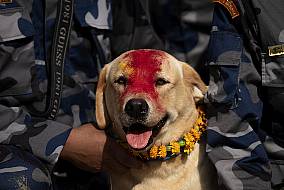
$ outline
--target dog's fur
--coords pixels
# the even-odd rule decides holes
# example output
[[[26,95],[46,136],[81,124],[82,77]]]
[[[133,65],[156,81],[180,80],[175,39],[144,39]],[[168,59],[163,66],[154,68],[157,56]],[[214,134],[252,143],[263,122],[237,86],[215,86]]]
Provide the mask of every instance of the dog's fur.
[[[153,144],[158,145],[164,144],[165,145],[174,140],[177,140],[190,130],[198,116],[196,108],[196,102],[202,99],[207,89],[207,88],[195,70],[187,64],[177,60],[172,56],[162,51],[145,49],[143,50],[133,50],[123,54],[110,63],[105,66],[101,72],[96,93],[96,116],[99,127],[103,129],[110,124],[111,131],[122,140],[126,142],[133,142],[128,146],[135,151],[144,151],[150,148]],[[117,167],[115,162],[110,170],[114,190],[142,189],[147,190],[151,189],[156,190],[160,189],[167,190],[206,190],[217,189],[215,172],[205,152],[205,142],[195,144],[194,150],[189,156],[181,155],[166,161],[147,161],[141,169],[123,169]],[[155,126],[166,115],[168,116],[165,124],[155,137],[151,137],[153,141],[145,145],[145,142],[138,142],[127,139],[125,130],[122,128],[128,128],[135,123],[140,123],[147,127]],[[128,101],[133,98],[146,100],[149,108],[148,113],[143,119],[138,119],[132,118],[126,113],[125,108]]]

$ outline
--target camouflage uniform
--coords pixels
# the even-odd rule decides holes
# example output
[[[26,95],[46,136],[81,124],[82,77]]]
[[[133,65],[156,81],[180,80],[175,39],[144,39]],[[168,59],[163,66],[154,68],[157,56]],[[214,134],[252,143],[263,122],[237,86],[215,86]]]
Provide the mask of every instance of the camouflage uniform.
[[[47,73],[48,67],[46,60],[50,59],[51,46],[57,9],[57,0],[44,1],[40,0],[9,0],[0,2],[0,122],[0,189],[51,189],[51,183],[49,170],[56,162],[72,127],[77,127],[83,124],[95,121],[94,108],[95,95],[94,91],[99,69],[102,65],[98,60],[98,47],[94,46],[95,34],[102,34],[111,28],[110,2],[106,0],[93,1],[89,0],[81,1],[75,0],[73,22],[69,46],[65,61],[63,93],[59,112],[55,121],[33,116],[28,112],[31,105],[38,110],[43,111],[46,105],[45,95],[48,87]]]
[[[212,160],[216,167],[219,177],[220,188],[227,189],[236,189],[240,190],[249,189],[261,189],[265,190],[274,189],[279,189],[283,186],[283,163],[284,159],[283,138],[284,137],[283,106],[284,95],[283,90],[283,70],[281,64],[283,64],[283,56],[268,57],[266,54],[267,47],[283,43],[283,32],[284,27],[283,22],[279,25],[278,20],[284,7],[283,1],[271,1],[255,0],[249,1],[253,7],[253,13],[257,13],[256,20],[260,30],[261,39],[251,38],[253,34],[253,30],[247,30],[254,26],[249,25],[245,26],[241,24],[245,18],[242,14],[238,16],[234,15],[234,6],[241,12],[248,13],[247,7],[239,1],[233,1],[238,2],[235,6],[232,1],[224,1],[220,0],[215,2],[215,7],[210,40],[208,50],[208,60],[207,64],[210,74],[210,79],[207,97],[209,105],[208,150],[210,159]],[[257,43],[253,40],[258,40],[265,49],[262,49],[262,61],[255,59],[257,51]],[[230,3],[230,6],[223,6],[222,2]]]

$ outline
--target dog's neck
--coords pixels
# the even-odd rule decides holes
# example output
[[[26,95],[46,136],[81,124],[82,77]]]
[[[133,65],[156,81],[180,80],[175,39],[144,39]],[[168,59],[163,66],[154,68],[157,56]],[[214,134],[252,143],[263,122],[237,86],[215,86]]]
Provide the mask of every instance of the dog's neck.
[[[178,140],[171,141],[169,144],[165,145],[154,145],[149,149],[143,152],[137,152],[129,148],[127,142],[125,142],[115,137],[116,141],[129,151],[131,154],[140,159],[146,161],[152,160],[156,160],[165,161],[183,154],[188,155],[192,152],[196,143],[200,140],[201,136],[206,129],[207,125],[207,120],[204,112],[202,106],[197,107],[198,113],[198,117],[190,131],[186,133]],[[109,134],[112,136],[113,138],[113,134]]]

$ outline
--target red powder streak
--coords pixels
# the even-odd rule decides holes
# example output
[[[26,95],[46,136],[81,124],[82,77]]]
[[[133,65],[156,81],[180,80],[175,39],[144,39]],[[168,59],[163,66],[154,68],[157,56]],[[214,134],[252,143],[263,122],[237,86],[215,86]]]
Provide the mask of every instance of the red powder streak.
[[[157,103],[158,94],[156,90],[155,89],[156,73],[160,71],[161,69],[160,67],[162,63],[161,61],[161,57],[165,57],[164,52],[156,50],[135,50],[137,51],[128,52],[130,53],[126,54],[124,58],[128,60],[130,60],[129,63],[132,68],[134,68],[134,72],[129,76],[127,86],[124,92],[121,97],[121,100],[123,100],[125,96],[129,95],[142,93],[147,95],[150,98]]]

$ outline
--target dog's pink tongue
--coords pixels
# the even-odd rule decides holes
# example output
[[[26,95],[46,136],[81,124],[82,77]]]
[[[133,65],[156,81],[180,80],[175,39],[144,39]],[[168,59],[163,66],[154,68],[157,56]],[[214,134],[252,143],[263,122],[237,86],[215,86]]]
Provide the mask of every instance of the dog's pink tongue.
[[[151,129],[150,131],[146,131],[142,133],[137,134],[135,133],[128,133],[126,136],[127,141],[129,145],[133,148],[137,149],[141,149],[145,147],[147,145],[150,138],[152,134],[152,133]]]

